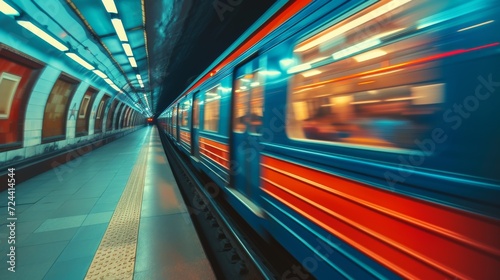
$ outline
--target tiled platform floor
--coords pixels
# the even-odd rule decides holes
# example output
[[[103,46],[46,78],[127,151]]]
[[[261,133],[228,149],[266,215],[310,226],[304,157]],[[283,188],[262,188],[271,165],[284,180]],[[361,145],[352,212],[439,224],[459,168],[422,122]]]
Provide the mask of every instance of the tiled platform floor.
[[[148,156],[134,276],[134,279],[184,279],[215,278],[194,230],[165,156],[155,127],[149,127],[139,130],[68,163],[55,170],[48,171],[16,186],[16,273],[7,271],[8,236],[7,219],[7,191],[0,193],[0,279],[84,279],[137,159],[143,145],[149,145]]]

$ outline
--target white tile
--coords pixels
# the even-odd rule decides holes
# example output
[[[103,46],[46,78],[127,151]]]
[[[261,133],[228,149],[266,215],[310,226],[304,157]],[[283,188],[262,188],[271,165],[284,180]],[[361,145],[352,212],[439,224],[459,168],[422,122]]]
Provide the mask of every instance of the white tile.
[[[48,98],[48,94],[34,91],[32,94],[32,96],[30,98],[30,103],[34,105],[45,106]]]
[[[26,147],[25,150],[25,157],[27,158],[32,157],[36,155],[36,147],[34,146],[30,146],[32,147]]]
[[[56,80],[50,80],[43,78],[45,77],[40,77],[37,82],[33,90],[35,92],[45,93],[49,93],[54,85]],[[57,80],[57,77],[56,78]]]
[[[20,148],[15,150],[7,151],[6,160],[6,161],[10,161],[14,159],[15,158],[17,158],[17,160],[24,159],[25,152],[25,148]]]

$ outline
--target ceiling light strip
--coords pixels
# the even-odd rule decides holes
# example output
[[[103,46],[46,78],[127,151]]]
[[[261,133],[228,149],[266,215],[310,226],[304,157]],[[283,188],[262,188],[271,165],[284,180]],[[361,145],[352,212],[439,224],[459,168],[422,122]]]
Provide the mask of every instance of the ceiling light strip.
[[[133,68],[136,68],[137,66],[137,65],[136,61],[134,57],[128,57],[130,63]]]
[[[107,47],[102,41],[99,36],[92,27],[80,11],[73,2],[72,0],[65,0],[68,5],[76,15],[84,24],[84,25],[90,33],[92,36],[92,38],[96,38],[97,43],[101,46],[103,50],[107,53],[108,57],[112,62],[116,68],[121,73],[125,80],[128,85],[132,84],[129,80],[122,67],[116,60],[109,49]],[[127,96],[129,98],[132,100],[134,99],[126,92],[124,92]],[[113,84],[115,84],[108,78],[104,78],[105,82],[107,80]],[[123,90],[118,90],[122,93],[123,93]]]
[[[104,3],[105,8],[108,13],[113,13],[117,14],[118,12],[115,4],[113,0],[102,0],[103,5]]]
[[[121,19],[117,18],[111,18],[112,24],[117,34],[120,41],[124,42],[128,42],[128,38]]]
[[[31,22],[26,20],[17,20],[17,23],[37,36],[57,49],[64,52],[68,50],[68,47],[63,44],[53,37],[35,25]]]
[[[65,54],[76,62],[83,66],[85,68],[89,70],[91,70],[96,69],[92,65],[77,55],[77,54],[70,52],[65,53]]]
[[[133,53],[131,47],[129,43],[122,43],[122,46],[124,50],[126,55],[129,56],[133,56]]]
[[[16,9],[8,4],[2,0],[0,0],[0,12],[4,13],[5,15],[12,16],[19,16],[20,14]]]

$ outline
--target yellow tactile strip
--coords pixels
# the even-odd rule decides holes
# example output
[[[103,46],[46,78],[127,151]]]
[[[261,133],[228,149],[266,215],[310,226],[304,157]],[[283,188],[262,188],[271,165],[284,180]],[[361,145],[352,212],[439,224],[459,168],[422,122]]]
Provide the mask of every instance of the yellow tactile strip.
[[[148,149],[148,145],[141,149],[138,160],[135,165],[122,195],[119,201],[105,233],[88,271],[85,279],[133,279],[140,216],[144,186]]]

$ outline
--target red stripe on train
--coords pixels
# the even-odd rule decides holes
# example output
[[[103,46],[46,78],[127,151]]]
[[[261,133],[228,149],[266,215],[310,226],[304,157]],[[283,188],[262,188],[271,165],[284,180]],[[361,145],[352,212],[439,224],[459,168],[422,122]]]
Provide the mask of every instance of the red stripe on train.
[[[180,131],[180,135],[181,141],[182,141],[188,145],[189,146],[190,146],[191,138],[191,134],[188,132],[184,131]]]
[[[404,277],[433,279],[444,277],[474,278],[481,279],[492,278],[497,274],[500,263],[500,222],[489,218],[387,191],[354,181],[271,157],[262,156],[262,185],[265,192],[328,231]]]
[[[201,153],[216,163],[229,170],[229,152],[228,145],[205,138],[200,137],[200,153]]]

